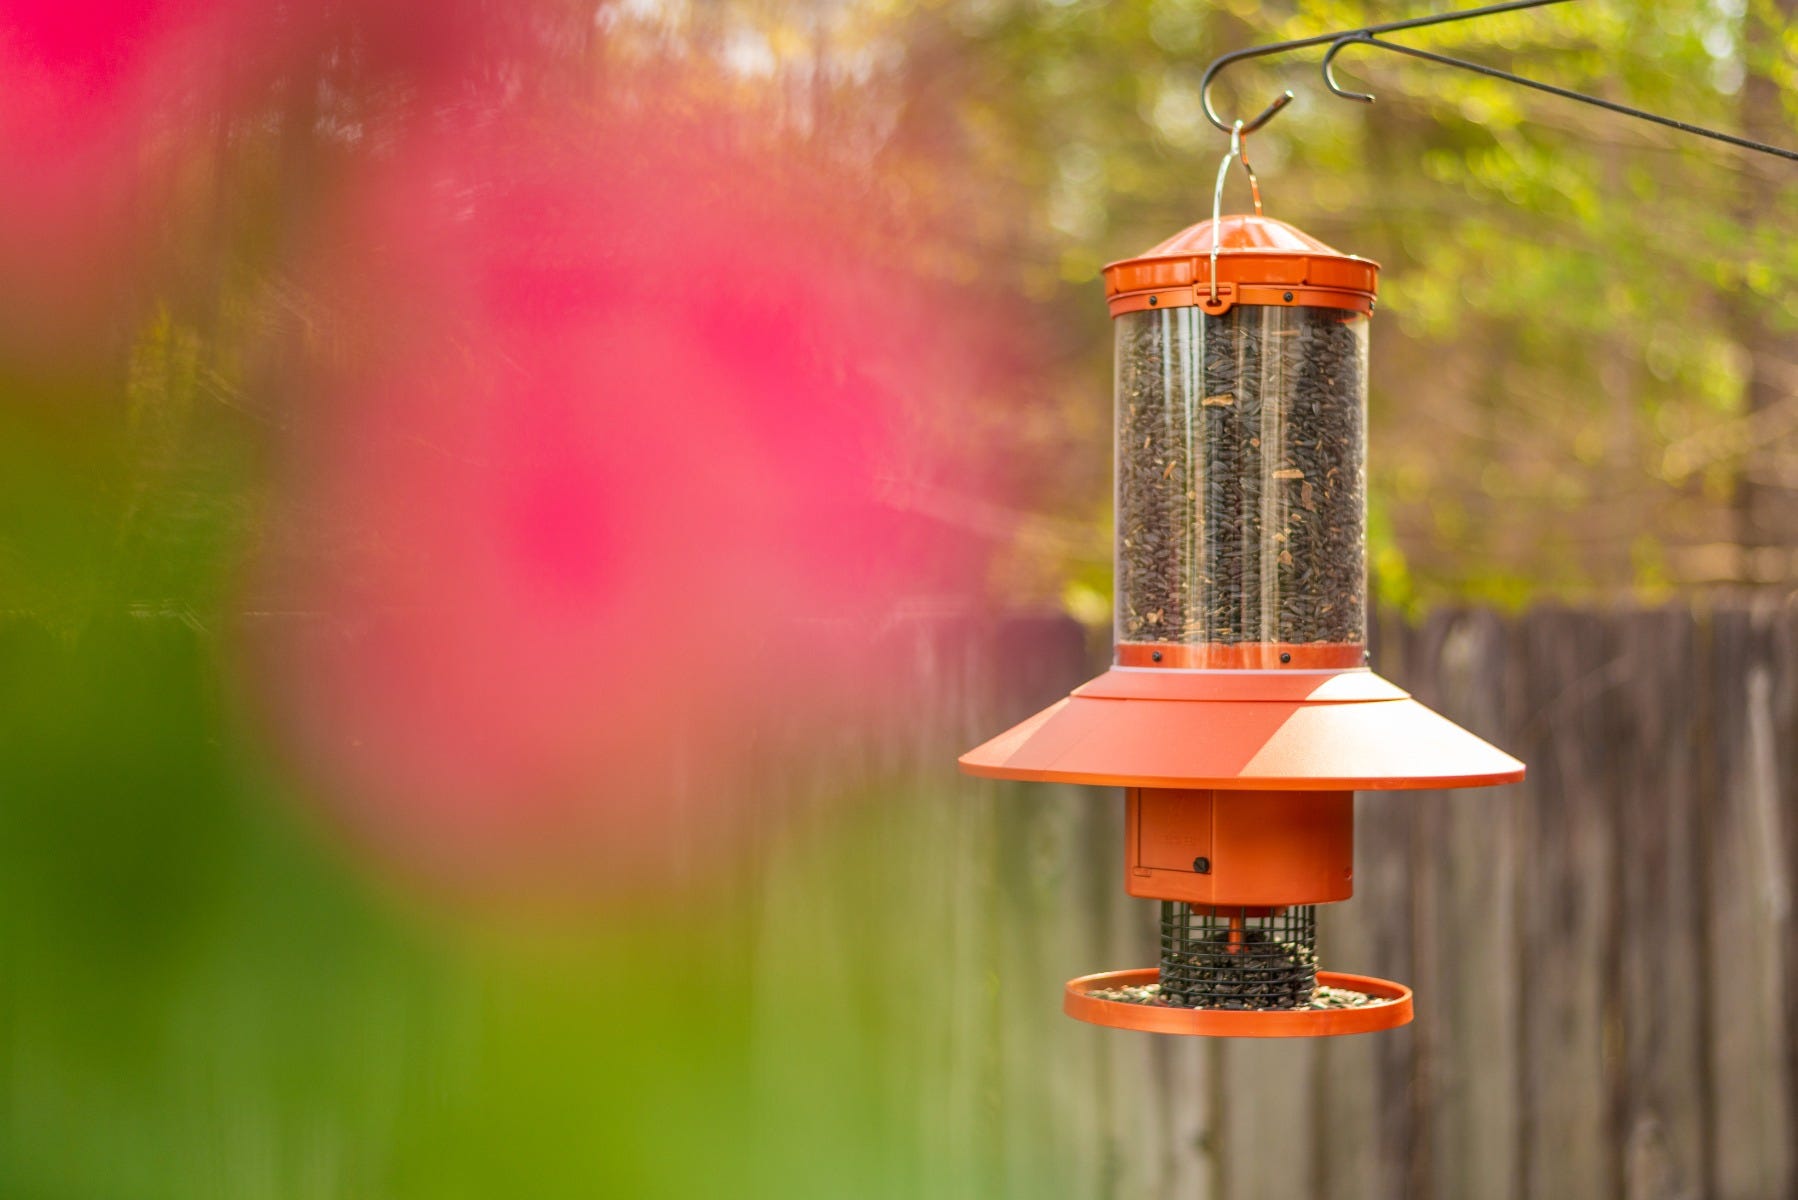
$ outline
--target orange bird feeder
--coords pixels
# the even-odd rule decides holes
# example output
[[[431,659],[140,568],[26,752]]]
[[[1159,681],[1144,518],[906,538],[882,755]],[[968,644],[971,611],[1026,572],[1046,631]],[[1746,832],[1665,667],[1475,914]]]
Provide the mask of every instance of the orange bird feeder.
[[[1431,789],[1501,784],[1523,778],[1523,764],[1422,705],[1366,666],[1365,443],[1367,342],[1379,264],[1337,251],[1289,225],[1255,216],[1214,216],[1103,272],[1116,338],[1116,613],[1114,666],[1057,703],[960,758],[970,775],[1125,788],[1125,891],[1162,902],[1159,966],[1083,977],[1066,984],[1064,1011],[1089,1023],[1161,1033],[1269,1037],[1345,1034],[1399,1026],[1412,1019],[1411,991],[1395,982],[1317,970],[1316,906],[1353,895],[1353,793],[1358,789]]]

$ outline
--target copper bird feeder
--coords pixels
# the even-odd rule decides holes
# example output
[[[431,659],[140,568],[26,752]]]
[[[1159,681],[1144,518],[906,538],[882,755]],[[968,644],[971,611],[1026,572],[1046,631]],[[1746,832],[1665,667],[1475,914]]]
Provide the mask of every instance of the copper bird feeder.
[[[1360,789],[1433,789],[1501,784],[1523,778],[1523,764],[1419,703],[1367,667],[1364,474],[1367,346],[1379,264],[1337,251],[1286,223],[1262,216],[1257,184],[1254,215],[1212,216],[1137,257],[1109,264],[1103,272],[1116,339],[1116,599],[1114,666],[1061,701],[961,757],[970,775],[1125,788],[1125,891],[1162,902],[1160,965],[1086,977],[1066,985],[1064,1011],[1094,1024],[1164,1033],[1269,1037],[1355,1033],[1402,1025],[1412,1019],[1411,991],[1395,982],[1317,970],[1315,905],[1350,899],[1353,889],[1353,793]],[[1240,125],[1218,179],[1241,157]]]

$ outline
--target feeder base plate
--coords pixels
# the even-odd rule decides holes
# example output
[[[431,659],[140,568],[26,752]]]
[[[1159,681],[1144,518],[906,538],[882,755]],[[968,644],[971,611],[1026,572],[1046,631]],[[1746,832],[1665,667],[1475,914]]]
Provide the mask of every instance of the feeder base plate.
[[[1236,1010],[1190,1008],[1105,999],[1092,995],[1094,991],[1148,986],[1158,980],[1156,967],[1096,974],[1074,979],[1065,986],[1063,1009],[1067,1015],[1092,1024],[1164,1034],[1233,1037],[1292,1037],[1329,1036],[1377,1031],[1407,1024],[1413,1019],[1412,992],[1404,985],[1376,978],[1343,973],[1318,971],[1318,985],[1365,993],[1374,1003],[1336,1009]]]

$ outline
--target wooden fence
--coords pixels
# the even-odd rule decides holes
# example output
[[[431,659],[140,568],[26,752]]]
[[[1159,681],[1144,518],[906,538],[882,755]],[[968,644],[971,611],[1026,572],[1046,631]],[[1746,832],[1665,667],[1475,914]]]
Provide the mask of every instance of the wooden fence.
[[[1732,1200],[1798,1196],[1798,948],[1791,911],[1792,869],[1798,861],[1798,618],[1778,608],[1731,607],[1707,612],[1539,610],[1515,619],[1480,611],[1442,612],[1416,628],[1382,617],[1374,641],[1375,669],[1529,764],[1528,781],[1500,789],[1359,796],[1356,898],[1321,910],[1323,965],[1407,981],[1416,991],[1417,1021],[1401,1031],[1336,1039],[1261,1042],[1163,1038],[1091,1028],[1059,1016],[1060,984],[1075,974],[1153,962],[1155,905],[1122,895],[1121,806],[1116,792],[960,779],[952,753],[991,735],[1092,673],[1095,655],[1076,628],[1049,618],[920,633],[917,682],[931,702],[884,768],[908,780],[909,800],[883,819],[884,877],[859,886],[890,892],[890,935],[923,940],[909,963],[931,978],[908,999],[901,1041],[915,1061],[894,1072],[895,1098],[919,1113],[919,1189],[931,1197],[1428,1197],[1442,1200],[1713,1197]],[[786,909],[828,923],[816,898],[789,897]]]

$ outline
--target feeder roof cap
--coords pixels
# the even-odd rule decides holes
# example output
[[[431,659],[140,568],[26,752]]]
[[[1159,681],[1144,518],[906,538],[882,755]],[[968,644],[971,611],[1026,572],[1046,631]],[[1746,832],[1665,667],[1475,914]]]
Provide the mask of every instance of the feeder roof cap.
[[[1221,255],[1237,253],[1298,253],[1345,259],[1357,258],[1337,250],[1285,221],[1258,215],[1234,214],[1203,220],[1188,227],[1134,258],[1140,259],[1209,254],[1216,241]]]
[[[1181,298],[1163,292],[1211,282],[1211,252],[1217,247],[1217,282],[1242,288],[1241,303],[1308,303],[1367,309],[1375,293],[1379,263],[1336,249],[1284,221],[1257,215],[1236,214],[1199,221],[1137,256],[1108,264],[1104,269],[1107,296],[1113,300],[1113,314],[1142,306],[1146,294],[1156,294],[1159,306],[1179,305]],[[1287,301],[1283,288],[1302,292]],[[1124,297],[1135,297],[1139,303],[1114,303]],[[1274,290],[1272,297],[1259,294]]]

